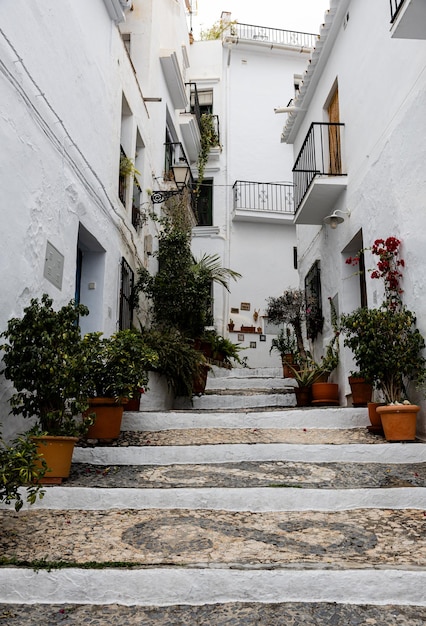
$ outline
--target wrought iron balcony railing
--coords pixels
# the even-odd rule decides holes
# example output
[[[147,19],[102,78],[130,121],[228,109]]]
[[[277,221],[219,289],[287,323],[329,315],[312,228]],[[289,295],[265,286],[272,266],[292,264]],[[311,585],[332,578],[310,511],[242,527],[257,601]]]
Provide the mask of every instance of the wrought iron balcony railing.
[[[390,0],[391,21],[392,24],[395,20],[405,1],[406,0]]]
[[[237,23],[231,23],[229,29],[224,34],[236,37],[242,40],[248,40],[269,43],[279,45],[293,46],[299,48],[313,48],[318,37],[316,34],[270,28],[252,25]]]
[[[342,166],[342,138],[344,123],[312,123],[306,136],[293,168],[294,196],[295,212],[299,208],[313,180],[318,176],[345,176]]]
[[[266,211],[290,215],[294,215],[293,184],[265,183],[242,181],[236,181],[233,186],[234,210],[241,209],[249,211]]]

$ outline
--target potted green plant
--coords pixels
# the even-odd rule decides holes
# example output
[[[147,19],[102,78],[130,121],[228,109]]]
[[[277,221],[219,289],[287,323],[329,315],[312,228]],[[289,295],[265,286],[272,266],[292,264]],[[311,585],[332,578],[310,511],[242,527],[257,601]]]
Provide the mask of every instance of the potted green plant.
[[[401,269],[405,264],[399,256],[400,241],[392,236],[385,240],[379,239],[373,243],[372,252],[378,256],[377,270],[372,271],[372,278],[380,278],[384,280],[385,296],[382,307],[373,309],[361,308],[341,318],[341,326],[345,336],[345,345],[352,349],[356,365],[383,395],[386,406],[376,408],[381,417],[386,439],[391,440],[414,440],[416,435],[416,416],[420,406],[410,404],[408,397],[410,384],[418,386],[424,383],[426,372],[426,361],[423,355],[425,344],[424,338],[416,327],[416,315],[403,305],[401,298],[402,290],[400,285]],[[391,432],[391,427],[399,427],[397,432]]]
[[[296,400],[297,406],[308,406],[311,404],[312,396],[312,385],[318,378],[322,372],[318,365],[312,359],[308,358],[302,362],[298,368],[288,363],[289,368],[293,371],[294,376],[293,376],[297,384],[295,388]]]
[[[45,293],[40,300],[33,298],[21,317],[9,319],[6,330],[0,335],[6,342],[2,344],[4,368],[2,372],[7,380],[12,381],[15,391],[10,399],[11,413],[28,418],[36,418],[37,422],[31,432],[37,439],[40,453],[45,457],[49,468],[43,482],[60,482],[69,475],[72,455],[75,443],[88,426],[91,417],[81,419],[81,415],[87,407],[88,389],[87,383],[88,369],[86,355],[78,324],[79,317],[88,314],[88,309],[82,305],[76,305],[73,300],[58,310],[52,309],[53,300]],[[56,463],[55,449],[58,449],[58,469],[52,466]]]
[[[293,328],[297,346],[297,351],[302,361],[307,360],[307,354],[304,346],[302,326],[306,318],[306,307],[304,291],[293,289],[288,289],[280,297],[269,297],[267,300],[266,316],[269,322],[277,324],[288,324]]]
[[[325,353],[317,367],[318,371],[318,375],[312,386],[312,404],[317,405],[339,405],[339,391],[338,384],[329,380],[330,375],[337,367],[339,363],[339,332],[335,328],[335,334],[327,347]]]
[[[95,439],[115,439],[119,436],[123,412],[123,405],[141,387],[146,388],[148,383],[148,370],[158,364],[158,354],[146,344],[141,333],[132,329],[123,329],[106,338],[99,332],[85,334],[83,341],[90,373],[86,382],[90,393],[88,414],[93,413],[95,417],[94,421],[87,431],[87,437]]]
[[[206,361],[202,354],[193,347],[193,343],[177,329],[169,326],[164,327],[155,325],[148,329],[141,329],[144,340],[150,348],[154,350],[158,356],[157,362],[149,366],[149,370],[156,372],[164,376],[175,397],[184,397],[191,398],[193,394],[193,380],[198,377],[199,370]]]
[[[271,354],[274,350],[280,354],[283,368],[283,377],[285,378],[294,377],[293,370],[287,366],[288,364],[295,365],[297,361],[297,345],[295,336],[289,327],[286,327],[281,329],[277,336],[272,339],[269,354]]]
[[[15,502],[15,510],[19,511],[22,507],[25,501],[31,504],[35,503],[37,496],[41,499],[45,493],[41,488],[40,484],[47,469],[46,462],[39,456],[36,442],[30,437],[26,435],[21,435],[12,441],[8,446],[0,436],[0,501],[8,505],[13,501]],[[24,498],[20,488],[26,488],[26,497]]]

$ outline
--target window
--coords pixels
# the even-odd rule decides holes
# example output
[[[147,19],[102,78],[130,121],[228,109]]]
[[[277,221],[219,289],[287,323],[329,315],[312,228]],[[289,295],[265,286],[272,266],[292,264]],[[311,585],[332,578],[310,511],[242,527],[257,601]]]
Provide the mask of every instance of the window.
[[[321,281],[320,274],[320,262],[318,259],[312,266],[305,278],[305,293],[306,315],[306,329],[308,339],[314,340],[322,330],[324,321],[322,309]]]
[[[213,89],[207,90],[197,90],[200,114],[201,115],[205,113],[213,114]],[[191,93],[191,112],[195,112],[193,111],[195,104],[195,95]]]
[[[196,199],[196,210],[198,226],[213,226],[213,179],[204,179],[200,187],[198,196]]]
[[[134,282],[134,273],[123,256],[121,263],[121,278],[120,297],[119,328],[120,330],[132,328],[133,308],[131,299]]]

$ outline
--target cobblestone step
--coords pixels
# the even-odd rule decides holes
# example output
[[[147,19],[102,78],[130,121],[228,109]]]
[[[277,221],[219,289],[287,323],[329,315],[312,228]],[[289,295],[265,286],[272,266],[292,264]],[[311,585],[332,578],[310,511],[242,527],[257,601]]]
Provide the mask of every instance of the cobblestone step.
[[[426,579],[426,521],[423,509],[358,508],[353,510],[257,511],[240,510],[171,508],[119,509],[105,510],[51,510],[33,509],[19,512],[0,511],[0,518],[3,531],[0,543],[3,564],[49,567],[79,566],[117,568],[128,567],[194,569],[268,570],[272,569],[315,570],[377,569],[421,571]]]
[[[34,626],[34,624],[60,624],[89,625],[164,626],[229,626],[234,623],[243,626],[300,626],[323,626],[327,624],[361,626],[423,626],[426,622],[426,607],[389,604],[384,606],[374,606],[366,604],[338,604],[334,602],[261,602],[257,603],[249,602],[245,599],[241,602],[230,602],[219,604],[204,603],[201,607],[185,604],[169,606],[126,606],[114,604],[105,605],[51,604],[36,605],[0,604],[0,619],[7,620],[8,626]],[[394,584],[390,589],[389,598],[394,590]],[[389,584],[387,579],[382,578],[383,584]],[[362,586],[367,587],[369,580]],[[399,586],[398,590],[406,591]]]
[[[387,463],[336,463],[288,462],[278,461],[276,462],[252,462],[209,464],[165,465],[106,465],[96,466],[89,464],[73,463],[69,479],[63,483],[64,487],[105,488],[171,489],[194,488],[254,488],[265,487],[309,489],[372,489],[414,487],[426,487],[426,463],[399,464]]]

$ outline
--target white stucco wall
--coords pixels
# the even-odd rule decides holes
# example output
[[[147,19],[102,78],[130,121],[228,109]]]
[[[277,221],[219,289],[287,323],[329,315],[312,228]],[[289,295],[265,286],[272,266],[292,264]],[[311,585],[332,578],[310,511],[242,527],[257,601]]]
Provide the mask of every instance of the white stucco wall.
[[[346,29],[341,23],[335,44],[315,90],[294,145],[296,156],[311,121],[326,121],[325,106],[333,85],[338,81],[341,120],[344,124],[344,161],[347,171],[347,189],[331,209],[351,210],[351,215],[334,231],[327,226],[298,226],[298,244],[300,252],[300,276],[302,281],[315,259],[321,259],[323,306],[328,296],[338,294],[340,312],[347,312],[356,307],[357,278],[344,262],[346,256],[356,252],[351,243],[358,232],[362,234],[364,246],[369,247],[375,239],[396,236],[402,240],[402,256],[406,263],[403,282],[405,305],[417,313],[419,329],[426,336],[426,312],[424,259],[426,216],[424,209],[426,178],[424,171],[426,123],[424,112],[426,96],[426,41],[394,39],[390,36],[389,7],[385,4],[359,0],[348,3],[349,18]],[[367,278],[367,296],[370,307],[380,304],[382,295],[379,282]],[[342,352],[343,359],[339,371],[339,381],[348,393],[347,374],[351,367],[351,356]],[[418,432],[424,437],[426,432],[426,406],[423,400]],[[367,268],[373,267],[374,260],[367,255]]]
[[[155,2],[153,8],[141,0],[135,0],[133,12],[127,13],[128,22],[120,24],[124,31],[133,14],[139,17],[137,32],[141,38],[152,30],[151,45],[140,59],[140,75],[135,69],[137,58],[130,61],[117,26],[108,14],[104,0],[64,0],[60,3],[52,0],[29,4],[22,0],[0,6],[0,92],[0,137],[2,148],[0,155],[0,191],[3,233],[0,282],[2,298],[0,309],[0,329],[4,329],[9,318],[20,315],[30,299],[48,292],[57,308],[74,298],[76,287],[77,243],[79,236],[84,253],[80,300],[89,306],[91,314],[82,320],[83,332],[99,330],[109,335],[118,328],[119,311],[120,265],[123,256],[134,272],[142,263],[156,265],[144,253],[144,237],[154,233],[155,226],[145,226],[137,232],[131,224],[131,201],[125,208],[118,198],[120,142],[124,143],[128,156],[135,157],[142,193],[142,208],[150,208],[148,189],[152,189],[163,173],[166,114],[167,109],[179,139],[179,111],[175,111],[159,63],[160,50],[166,47],[177,52],[181,73],[185,73],[183,45],[188,43],[183,2]],[[56,286],[43,276],[47,241],[64,257],[63,282]],[[0,412],[3,433],[6,437],[25,426],[7,416],[11,385],[0,376]],[[144,104],[144,96],[161,98],[161,103]],[[122,125],[122,100],[126,103],[126,120]]]

